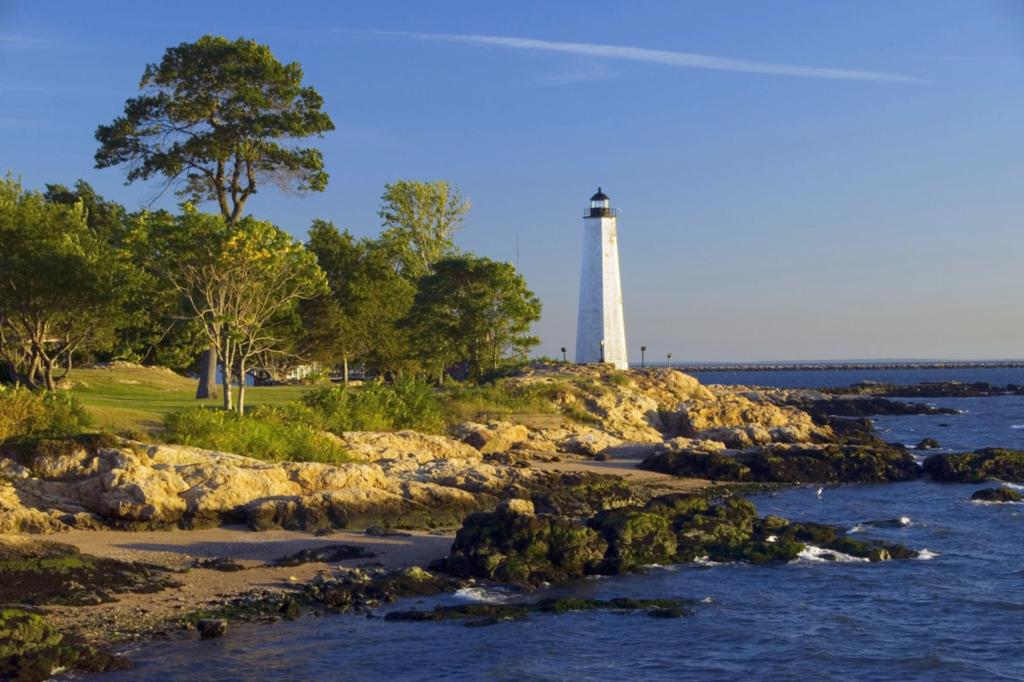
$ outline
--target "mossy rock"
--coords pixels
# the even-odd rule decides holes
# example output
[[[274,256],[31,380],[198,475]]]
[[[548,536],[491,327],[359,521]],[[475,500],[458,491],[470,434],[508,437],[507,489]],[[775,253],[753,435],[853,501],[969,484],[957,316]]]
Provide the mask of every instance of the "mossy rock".
[[[466,577],[477,577],[534,586],[544,582],[561,582],[594,572],[607,551],[607,544],[596,531],[578,522],[552,516],[496,512],[470,514],[457,534],[449,556],[443,564],[445,570],[455,575]]]
[[[702,478],[714,481],[756,481],[747,465],[732,455],[721,453],[711,453],[700,451],[681,450],[657,453],[648,457],[640,464],[639,468],[666,473],[679,477]]]
[[[949,455],[933,455],[924,461],[924,471],[936,480],[951,482],[981,482],[991,479],[995,479],[1024,484],[1024,451],[995,448],[985,448],[968,453]]]
[[[797,558],[800,552],[805,548],[804,544],[795,541],[779,540],[770,542],[766,540],[749,540],[735,544],[713,546],[709,548],[708,557],[714,561],[738,561],[756,564],[762,564],[792,561]]]
[[[437,622],[463,619],[467,625],[490,625],[506,621],[523,619],[532,613],[559,614],[599,610],[622,611],[644,611],[653,616],[665,618],[681,617],[692,613],[693,602],[688,600],[619,598],[607,600],[568,597],[544,599],[539,601],[513,604],[492,604],[480,603],[438,606],[429,611],[417,610],[394,611],[386,614],[385,621]]]
[[[1017,503],[1024,502],[1024,494],[1017,490],[1006,486],[1001,486],[997,488],[991,488],[979,490],[973,493],[971,497],[972,500],[995,503]]]
[[[16,542],[0,542],[0,603],[85,605],[113,601],[116,593],[154,593],[175,585],[166,568],[153,565],[123,561],[82,554],[74,546],[46,541],[20,541]]]
[[[682,516],[691,516],[707,512],[711,506],[707,496],[679,493],[675,493],[656,497],[645,505],[645,510],[671,518]]]
[[[576,472],[549,477],[539,488],[532,492],[531,499],[539,512],[572,517],[586,517],[594,515],[600,511],[642,504],[648,500],[650,496],[642,487],[632,484],[620,477],[615,476]]]
[[[729,545],[741,543],[749,539],[751,535],[750,531],[712,516],[698,516],[685,520],[677,530],[677,544],[680,555],[691,559],[702,556],[709,546]]]
[[[673,563],[676,555],[677,541],[669,520],[663,515],[642,510],[615,510],[599,514],[590,524],[599,531],[608,543],[609,547],[601,573],[619,574],[631,572],[646,565]]]
[[[780,537],[790,540],[823,547],[836,541],[841,531],[837,527],[823,524],[809,523],[805,522],[801,523],[794,522],[773,530]],[[765,528],[765,532],[772,533],[772,529]]]
[[[866,445],[847,443],[795,446],[768,445],[756,450],[715,453],[682,450],[660,453],[650,456],[641,463],[641,468],[683,477],[705,478],[716,481],[757,482],[821,482],[826,483],[904,481],[919,477],[921,472],[912,456],[902,447],[887,444],[869,437]]]
[[[875,540],[864,541],[847,536],[843,536],[828,544],[824,548],[845,554],[874,561],[901,560],[916,558],[919,554],[918,552],[898,544]]]
[[[0,679],[10,679],[22,682],[34,682],[49,679],[56,670],[66,670],[86,672],[98,672],[131,667],[126,659],[106,654],[67,638],[48,624],[41,615],[18,608],[0,609]]]
[[[344,529],[363,529],[371,527],[384,527],[400,529],[434,529],[458,527],[470,513],[494,508],[498,501],[494,496],[478,492],[471,501],[448,504],[425,505],[397,499],[391,504],[375,504],[362,507],[348,503],[338,503],[327,497],[309,499],[283,498],[268,502],[258,501],[248,505],[233,519],[223,520],[247,524],[253,530],[285,529],[313,532]]]
[[[591,573],[619,574],[642,569],[646,565],[691,561],[703,557],[722,562],[740,561],[758,564],[793,561],[808,544],[872,560],[914,558],[918,552],[895,544],[851,538],[839,527],[806,522],[792,522],[777,516],[758,517],[756,507],[746,499],[733,497],[713,502],[702,496],[675,494],[656,497],[643,506],[602,511],[588,521],[588,527],[574,521],[545,515],[516,514],[504,511],[471,515],[457,535],[451,555],[435,567],[459,576],[484,578],[528,585],[563,581]]]

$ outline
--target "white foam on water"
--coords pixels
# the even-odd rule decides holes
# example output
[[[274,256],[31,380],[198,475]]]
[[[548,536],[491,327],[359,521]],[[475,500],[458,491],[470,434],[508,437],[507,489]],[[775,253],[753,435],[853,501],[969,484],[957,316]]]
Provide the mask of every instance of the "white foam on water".
[[[511,596],[507,592],[479,587],[464,587],[456,591],[453,596],[469,601],[498,604],[508,602]]]
[[[941,555],[939,553],[933,552],[927,549],[923,549],[919,551],[917,559],[920,560],[929,560]]]
[[[861,532],[865,530],[865,526],[859,523],[847,531],[848,533],[852,534]]]
[[[1023,429],[1024,429],[1024,424],[1013,424],[1008,428],[1016,430]]]
[[[1020,491],[1024,491],[1024,485],[1018,484],[1017,483],[1003,482],[1002,485]]]
[[[866,558],[857,557],[839,552],[811,545],[805,545],[804,549],[799,553],[796,561],[819,562],[828,562],[830,561],[843,563],[866,562],[870,560]]]

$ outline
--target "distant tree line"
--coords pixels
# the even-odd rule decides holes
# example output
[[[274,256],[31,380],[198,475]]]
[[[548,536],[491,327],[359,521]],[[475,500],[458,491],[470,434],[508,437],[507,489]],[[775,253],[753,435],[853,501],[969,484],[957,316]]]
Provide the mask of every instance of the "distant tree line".
[[[244,411],[247,373],[276,377],[299,364],[317,362],[340,371],[346,382],[353,363],[381,377],[422,376],[442,381],[453,372],[478,380],[525,355],[539,340],[528,332],[542,307],[513,266],[457,250],[453,239],[471,205],[450,183],[401,180],[385,186],[379,212],[382,230],[377,239],[357,238],[328,221],[314,220],[305,245],[277,226],[244,214],[249,199],[268,183],[293,192],[323,191],[328,181],[319,150],[295,146],[294,141],[334,129],[315,89],[303,85],[300,65],[280,63],[265,45],[208,36],[167,50],[161,63],[145,67],[140,96],[126,101],[124,115],[97,129],[96,167],[126,166],[128,182],[153,179],[182,197],[181,211],[131,211],[98,195],[89,184],[47,185],[45,191],[28,190],[10,173],[0,185],[0,380],[50,390],[80,362],[120,359],[198,372],[204,385],[196,397],[211,397],[217,366],[224,372],[224,408]],[[219,213],[202,213],[196,206],[208,200],[216,203]]]

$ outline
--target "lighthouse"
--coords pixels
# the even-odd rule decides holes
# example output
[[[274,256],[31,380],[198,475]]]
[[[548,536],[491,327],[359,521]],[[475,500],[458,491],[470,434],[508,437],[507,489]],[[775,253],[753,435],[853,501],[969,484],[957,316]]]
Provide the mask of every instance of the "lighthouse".
[[[584,212],[582,259],[575,360],[579,363],[609,363],[620,369],[628,369],[619,265],[617,235],[617,210],[611,207],[609,198],[600,188],[591,198],[590,205]]]

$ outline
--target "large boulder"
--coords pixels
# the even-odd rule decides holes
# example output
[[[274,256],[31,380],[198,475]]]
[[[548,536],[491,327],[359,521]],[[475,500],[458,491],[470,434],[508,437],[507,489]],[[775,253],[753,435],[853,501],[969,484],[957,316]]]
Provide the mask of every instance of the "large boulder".
[[[787,442],[810,442],[816,440],[831,440],[831,433],[827,428],[816,426],[810,415],[794,408],[776,405],[767,401],[755,401],[746,396],[720,388],[712,400],[695,400],[684,404],[673,419],[672,426],[676,432],[683,436],[722,440],[727,444],[745,440],[747,445],[774,441]]]
[[[546,582],[562,582],[595,572],[605,555],[607,544],[596,531],[578,522],[553,516],[518,513],[514,506],[491,513],[476,513],[466,518],[453,543],[450,554],[440,565],[446,572],[463,577],[477,577],[525,585],[539,585]]]
[[[623,439],[593,428],[583,428],[562,440],[557,445],[559,452],[575,454],[593,457],[603,453],[612,448],[620,447],[623,443]]]
[[[924,470],[936,480],[955,482],[981,482],[991,479],[997,479],[1010,482],[1024,483],[1024,451],[1020,451],[998,448],[984,448],[973,452],[950,455],[932,455],[924,461]]]
[[[919,477],[922,471],[913,458],[905,449],[896,446],[876,447],[863,447],[833,444],[821,445],[796,445],[774,444],[755,449],[714,452],[690,450],[666,450],[650,456],[640,464],[641,468],[682,477],[703,478],[719,481],[760,482],[814,482],[831,483],[904,481]]]
[[[530,436],[529,429],[523,425],[500,421],[493,421],[486,424],[466,422],[456,427],[455,431],[461,441],[471,446],[482,453],[506,452],[526,444]]]
[[[381,524],[431,528],[458,525],[467,514],[493,506],[497,492],[529,481],[532,471],[512,467],[510,472],[482,462],[480,453],[468,445],[446,437],[406,432],[394,434],[348,433],[349,445],[374,461],[339,464],[272,462],[177,445],[146,446],[126,441],[112,445],[50,444],[23,458],[27,466],[0,456],[0,529],[37,532],[60,529],[69,524],[92,527],[99,523],[134,528],[194,527],[241,521],[257,528],[282,527],[308,530]]]
[[[616,509],[599,514],[591,522],[591,526],[598,530],[608,542],[609,548],[601,573],[622,574],[634,571],[646,565],[674,563],[676,557],[677,541],[669,520],[665,515],[635,509]]]
[[[972,494],[971,499],[975,501],[994,503],[1019,503],[1024,502],[1024,493],[1008,486],[1001,486],[996,488],[989,488],[976,491]]]
[[[0,478],[0,534],[41,533],[48,533],[67,529],[66,525],[55,515],[23,504],[18,492],[10,482]]]
[[[407,430],[396,432],[347,432],[343,434],[344,445],[353,456],[372,462],[383,460],[410,459],[418,463],[423,463],[438,459],[457,459],[480,460],[481,454],[470,445],[445,436],[425,434]]]
[[[809,545],[834,558],[846,555],[873,561],[916,557],[918,552],[895,544],[849,537],[840,527],[793,522],[774,516],[759,518],[752,502],[738,498],[715,501],[696,495],[673,494],[653,498],[645,504],[604,511],[590,518],[586,524],[560,517],[534,513],[519,502],[503,504],[495,513],[473,514],[466,519],[453,544],[450,556],[436,565],[438,569],[463,577],[474,577],[530,585],[567,580],[591,573],[614,574],[640,570],[648,565],[691,561],[703,558],[723,562],[739,561],[759,564],[795,560]]]

